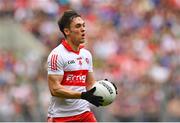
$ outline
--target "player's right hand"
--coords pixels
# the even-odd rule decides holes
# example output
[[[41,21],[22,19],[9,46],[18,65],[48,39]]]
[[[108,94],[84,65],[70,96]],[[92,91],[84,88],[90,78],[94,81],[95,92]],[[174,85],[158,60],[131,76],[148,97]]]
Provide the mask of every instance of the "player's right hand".
[[[95,93],[96,87],[95,87],[90,90],[86,92],[82,92],[81,95],[81,99],[84,99],[96,106],[98,106],[96,107],[102,106],[103,101],[103,97],[99,96],[97,96],[93,95],[94,91]]]

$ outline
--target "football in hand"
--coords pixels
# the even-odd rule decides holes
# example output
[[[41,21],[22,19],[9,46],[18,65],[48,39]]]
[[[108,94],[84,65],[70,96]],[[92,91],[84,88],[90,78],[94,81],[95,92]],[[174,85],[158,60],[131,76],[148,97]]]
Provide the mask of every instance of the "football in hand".
[[[106,80],[100,80],[98,81],[94,84],[92,88],[95,87],[96,87],[96,89],[94,93],[94,95],[98,96],[102,96],[104,101],[102,105],[102,106],[106,106],[110,104],[115,100],[116,96],[116,89],[111,82],[110,82]]]

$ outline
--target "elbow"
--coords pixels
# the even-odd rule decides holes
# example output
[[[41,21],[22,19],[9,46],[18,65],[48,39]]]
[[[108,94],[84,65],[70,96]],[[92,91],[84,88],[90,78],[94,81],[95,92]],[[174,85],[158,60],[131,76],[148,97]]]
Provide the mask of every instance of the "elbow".
[[[51,96],[55,96],[55,93],[51,91],[49,92],[51,92]]]
[[[51,90],[50,89],[51,96],[55,96],[55,93]]]
[[[50,91],[52,96],[64,98],[64,95],[62,90],[60,89],[62,88],[51,88]]]
[[[52,96],[57,96],[57,89],[50,89],[50,92]]]

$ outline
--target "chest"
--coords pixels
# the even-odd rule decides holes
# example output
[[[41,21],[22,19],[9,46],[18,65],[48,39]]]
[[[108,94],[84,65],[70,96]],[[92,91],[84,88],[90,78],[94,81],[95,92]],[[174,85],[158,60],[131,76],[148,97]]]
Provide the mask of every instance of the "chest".
[[[66,71],[81,70],[89,70],[90,66],[90,59],[87,55],[82,53],[78,55],[73,53],[68,53],[63,57],[64,63],[64,70]]]

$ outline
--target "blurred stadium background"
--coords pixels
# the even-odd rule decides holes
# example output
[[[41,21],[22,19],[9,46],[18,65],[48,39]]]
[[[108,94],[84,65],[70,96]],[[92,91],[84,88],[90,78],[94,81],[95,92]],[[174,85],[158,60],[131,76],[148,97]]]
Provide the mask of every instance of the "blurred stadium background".
[[[116,100],[109,106],[102,108],[96,108],[92,106],[92,109],[95,113],[98,121],[161,121],[180,121],[180,30],[180,0],[0,0],[0,121],[29,121],[27,122],[35,121],[42,122],[46,120],[47,109],[50,97],[46,77],[46,62],[47,56],[51,50],[59,44],[60,40],[63,36],[58,29],[57,21],[64,10],[73,9],[80,13],[86,21],[87,33],[87,40],[86,47],[92,52],[94,59],[94,69],[96,80],[107,78],[118,86],[118,95]]]

